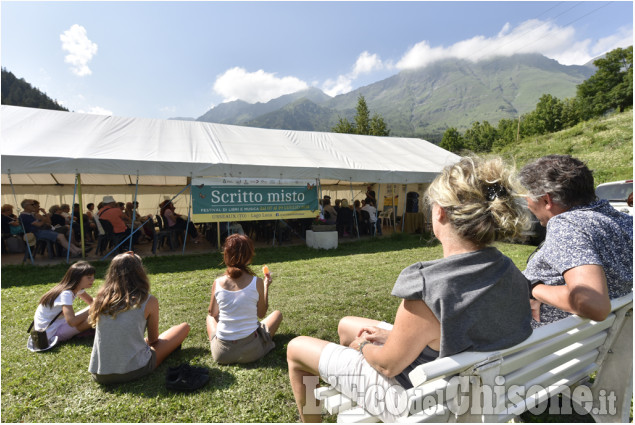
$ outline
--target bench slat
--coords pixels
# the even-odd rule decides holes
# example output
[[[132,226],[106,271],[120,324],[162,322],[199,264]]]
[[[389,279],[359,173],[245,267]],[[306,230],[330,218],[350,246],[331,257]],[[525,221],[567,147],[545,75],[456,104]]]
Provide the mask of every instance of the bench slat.
[[[559,335],[581,326],[587,323],[596,324],[596,322],[574,315],[564,319],[536,329],[529,338],[517,345],[500,351],[479,353],[473,352],[463,352],[452,356],[439,359],[419,366],[409,373],[409,377],[414,386],[419,386],[427,381],[454,375],[465,370],[474,364],[482,362],[494,356],[499,355],[506,356],[525,349],[541,342],[549,340]],[[625,307],[633,302],[633,294],[631,293],[611,301],[611,310],[614,311]],[[615,320],[615,316],[613,312],[607,319],[611,321]]]
[[[501,367],[501,374],[505,375],[516,369],[517,369],[534,360],[538,360],[546,355],[553,353],[566,347],[577,341],[587,338],[591,335],[601,335],[603,343],[608,333],[606,329],[614,322],[611,319],[606,325],[604,322],[594,325],[590,323],[586,325],[563,334],[558,335],[552,339],[538,344],[520,352],[515,353],[505,357],[504,361]]]
[[[564,362],[570,361],[571,359],[580,358],[584,356],[594,356],[594,362],[600,354],[598,349],[602,344],[606,338],[606,334],[598,334],[590,337],[578,343],[571,344],[571,345],[553,353],[536,358],[525,359],[527,360],[522,367],[510,373],[504,375],[506,385],[520,385],[528,381],[533,378],[553,369]]]

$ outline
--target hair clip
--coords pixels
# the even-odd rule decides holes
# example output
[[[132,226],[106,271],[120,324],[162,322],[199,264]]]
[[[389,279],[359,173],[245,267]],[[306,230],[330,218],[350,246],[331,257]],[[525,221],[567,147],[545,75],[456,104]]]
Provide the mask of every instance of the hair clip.
[[[497,182],[485,187],[485,195],[489,202],[495,199],[504,197],[508,196],[508,192],[504,186]]]

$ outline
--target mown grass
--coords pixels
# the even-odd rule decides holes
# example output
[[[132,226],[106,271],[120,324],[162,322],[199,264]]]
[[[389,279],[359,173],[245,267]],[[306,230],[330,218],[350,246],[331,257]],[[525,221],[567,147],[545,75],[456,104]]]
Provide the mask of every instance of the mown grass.
[[[497,152],[507,158],[513,158],[519,168],[531,161],[547,154],[567,154],[578,158],[585,162],[594,173],[595,185],[611,181],[633,179],[633,111],[629,110],[623,113],[619,113],[583,122],[571,128],[555,133],[522,139],[518,144],[507,146]]]
[[[414,262],[442,257],[441,246],[414,235],[399,235],[394,237],[344,244],[332,251],[317,251],[301,246],[258,249],[253,270],[260,271],[261,265],[268,264],[275,278],[270,294],[270,308],[282,310],[284,319],[275,339],[276,349],[263,359],[251,365],[235,366],[219,366],[211,359],[205,328],[205,318],[212,280],[223,272],[221,254],[151,258],[143,260],[151,278],[152,292],[161,301],[160,329],[184,321],[190,322],[192,329],[181,350],[174,353],[151,375],[134,382],[110,388],[95,384],[87,371],[91,350],[91,340],[80,340],[67,342],[47,352],[35,354],[26,350],[27,330],[40,296],[60,279],[67,267],[63,264],[49,267],[7,266],[2,268],[2,422],[296,422],[298,417],[287,375],[286,345],[295,336],[304,334],[337,342],[337,323],[343,315],[356,315],[392,321],[399,301],[389,294],[400,270]],[[166,368],[183,362],[206,366],[211,370],[211,381],[204,389],[192,394],[173,393],[166,390],[164,380]],[[511,257],[521,269],[534,246],[501,244],[498,248]],[[94,295],[102,282],[107,263],[93,262],[97,269],[97,281],[88,292]],[[326,416],[324,420],[333,421],[334,417]],[[83,307],[78,299],[76,307]]]

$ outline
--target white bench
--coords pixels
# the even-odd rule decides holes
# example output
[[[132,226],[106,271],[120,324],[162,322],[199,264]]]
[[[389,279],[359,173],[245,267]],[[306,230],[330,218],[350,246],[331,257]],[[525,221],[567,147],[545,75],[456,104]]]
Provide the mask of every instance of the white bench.
[[[506,422],[527,410],[537,414],[546,410],[546,401],[561,394],[564,408],[556,412],[559,403],[552,403],[549,413],[590,413],[597,422],[628,422],[633,391],[632,316],[632,293],[612,301],[612,312],[606,320],[597,322],[575,316],[536,329],[528,339],[513,347],[496,352],[464,352],[419,366],[409,374],[414,387],[406,391],[408,415],[400,418],[399,422]],[[354,401],[330,387],[322,387],[315,390],[316,399],[321,400],[323,408],[332,414],[338,414],[338,422],[380,422],[379,418],[356,406]],[[593,385],[589,384],[589,376],[597,371]]]

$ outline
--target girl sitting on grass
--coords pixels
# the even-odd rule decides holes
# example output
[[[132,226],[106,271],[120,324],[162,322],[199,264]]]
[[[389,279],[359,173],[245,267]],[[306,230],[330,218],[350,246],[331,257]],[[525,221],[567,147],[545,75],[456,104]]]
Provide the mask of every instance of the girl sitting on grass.
[[[276,310],[259,323],[258,318],[263,318],[268,311],[268,289],[272,281],[271,275],[266,272],[264,281],[255,275],[249,267],[255,253],[253,243],[246,235],[234,234],[227,238],[224,245],[224,261],[227,267],[225,274],[214,281],[212,288],[211,301],[208,309],[207,324],[208,335],[211,342],[211,352],[215,361],[221,364],[253,362],[261,358],[276,346],[272,340],[282,320],[281,312]]]
[[[110,384],[128,382],[148,374],[161,364],[166,357],[180,346],[190,331],[190,326],[185,322],[171,328],[159,335],[159,302],[150,292],[150,283],[140,257],[131,251],[115,256],[108,269],[103,286],[99,290],[90,309],[89,322],[97,328],[89,368],[95,381],[101,384]],[[144,339],[146,326],[148,330],[148,337]]]
[[[88,306],[76,314],[73,308],[73,300],[78,297],[90,305],[94,299],[84,290],[93,286],[95,271],[94,267],[84,260],[71,265],[60,282],[41,297],[34,316],[34,330],[39,331],[46,330],[50,348],[58,342],[66,341],[76,335],[91,328],[88,322]],[[34,347],[28,347],[35,351]]]

